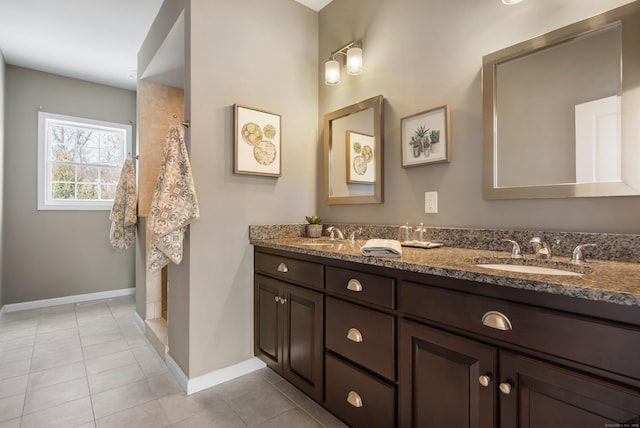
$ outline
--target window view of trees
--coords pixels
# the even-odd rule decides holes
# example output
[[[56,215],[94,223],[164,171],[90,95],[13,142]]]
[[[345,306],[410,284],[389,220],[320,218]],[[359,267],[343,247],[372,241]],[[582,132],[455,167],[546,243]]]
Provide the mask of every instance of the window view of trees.
[[[116,187],[124,158],[126,139],[126,134],[123,130],[115,129],[105,129],[52,121],[47,126],[47,137],[50,171],[50,198],[56,200],[88,200],[97,201],[114,199]]]

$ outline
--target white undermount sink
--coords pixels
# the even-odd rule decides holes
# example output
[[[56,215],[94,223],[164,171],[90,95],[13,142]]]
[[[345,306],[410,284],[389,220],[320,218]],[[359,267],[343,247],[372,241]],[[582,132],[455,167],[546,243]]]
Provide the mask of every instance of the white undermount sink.
[[[491,269],[513,272],[535,274],[552,275],[575,276],[581,276],[583,274],[566,270],[551,268],[537,266],[509,264],[478,264],[475,266]]]

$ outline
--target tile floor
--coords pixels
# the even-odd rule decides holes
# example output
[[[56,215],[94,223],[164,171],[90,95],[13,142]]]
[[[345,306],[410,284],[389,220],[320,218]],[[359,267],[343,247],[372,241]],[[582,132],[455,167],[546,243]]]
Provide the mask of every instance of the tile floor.
[[[158,355],[134,322],[135,305],[133,295],[112,299],[1,314],[0,319],[0,428],[36,428],[171,427],[175,428],[198,427],[271,427],[278,428],[345,427],[342,423],[269,369],[263,369],[189,396],[182,391]]]

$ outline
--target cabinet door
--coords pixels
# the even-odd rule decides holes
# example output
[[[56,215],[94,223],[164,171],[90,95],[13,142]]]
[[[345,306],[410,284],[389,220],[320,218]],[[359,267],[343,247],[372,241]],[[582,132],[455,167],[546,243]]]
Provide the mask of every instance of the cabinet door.
[[[399,341],[398,345],[399,363],[399,426],[427,428],[452,427],[487,428],[495,426],[496,394],[495,375],[496,371],[497,349],[468,339],[417,323],[403,320],[399,324]],[[482,379],[484,386],[479,382],[480,376],[487,376]]]
[[[511,392],[507,394],[502,393],[500,398],[501,416],[501,426],[506,427],[533,428],[561,427],[566,428],[599,427],[640,427],[640,392],[524,356],[500,351],[500,365],[501,381],[511,384]]]
[[[270,367],[279,373],[282,373],[283,328],[283,313],[281,299],[283,284],[279,281],[259,275],[254,275],[254,354],[261,359]]]
[[[284,316],[284,335],[283,376],[305,393],[318,401],[322,400],[323,384],[323,317],[324,309],[322,293],[287,284],[284,289],[285,293]]]

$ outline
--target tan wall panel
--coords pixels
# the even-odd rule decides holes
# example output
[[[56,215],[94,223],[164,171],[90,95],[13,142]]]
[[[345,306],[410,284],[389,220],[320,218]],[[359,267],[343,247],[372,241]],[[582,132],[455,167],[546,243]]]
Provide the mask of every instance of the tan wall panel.
[[[139,180],[138,191],[138,216],[148,216],[157,178],[168,128],[171,124],[178,124],[184,120],[184,90],[148,81],[140,80],[138,84],[138,171]]]

